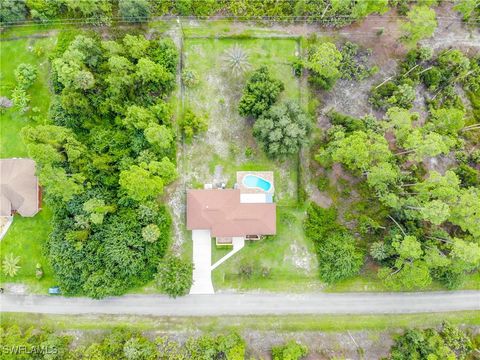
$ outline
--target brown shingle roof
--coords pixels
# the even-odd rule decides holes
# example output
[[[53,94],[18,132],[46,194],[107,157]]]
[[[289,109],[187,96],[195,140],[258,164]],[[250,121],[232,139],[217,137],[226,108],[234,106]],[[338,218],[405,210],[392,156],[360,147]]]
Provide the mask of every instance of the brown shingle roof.
[[[23,216],[33,216],[39,211],[38,196],[38,182],[35,173],[35,162],[30,159],[0,159],[0,216],[10,216],[12,211],[16,211]]]
[[[240,190],[234,189],[217,189],[213,190],[187,190],[187,229],[191,230],[196,229],[210,229],[212,237],[244,236],[249,235],[272,235],[276,233],[276,207],[274,203],[240,203]]]

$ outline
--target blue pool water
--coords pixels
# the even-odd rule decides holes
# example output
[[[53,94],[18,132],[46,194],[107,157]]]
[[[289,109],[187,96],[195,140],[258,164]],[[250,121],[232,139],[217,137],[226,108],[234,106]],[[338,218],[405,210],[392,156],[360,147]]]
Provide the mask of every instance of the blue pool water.
[[[262,178],[255,175],[246,175],[243,179],[243,183],[246,187],[253,188],[259,188],[267,192],[271,189],[272,186],[270,182]]]

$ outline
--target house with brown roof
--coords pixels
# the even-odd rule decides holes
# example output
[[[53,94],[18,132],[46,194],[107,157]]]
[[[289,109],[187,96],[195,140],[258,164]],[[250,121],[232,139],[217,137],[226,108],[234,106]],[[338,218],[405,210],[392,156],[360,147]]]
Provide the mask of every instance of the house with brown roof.
[[[238,172],[236,188],[232,189],[204,189],[187,191],[187,230],[210,230],[211,236],[217,238],[217,244],[230,244],[233,237],[243,237],[248,240],[258,239],[264,235],[274,235],[276,231],[276,206],[272,199],[273,193],[273,172]],[[245,177],[249,181],[244,181]]]
[[[40,193],[38,179],[35,175],[35,163],[32,159],[15,158],[10,159],[0,159],[0,216],[11,216],[16,213],[26,217],[33,217],[40,209]]]
[[[233,189],[225,189],[223,184],[218,188],[213,188],[213,184],[205,184],[204,189],[187,191],[187,229],[192,230],[193,254],[194,269],[193,274],[193,284],[189,294],[213,294],[214,290],[211,278],[212,271],[243,248],[246,240],[259,240],[264,235],[274,235],[276,231],[276,206],[273,202],[274,189],[272,172],[237,172],[237,181]],[[213,264],[211,254],[212,236],[216,239],[217,245],[225,245],[232,246],[232,250]]]

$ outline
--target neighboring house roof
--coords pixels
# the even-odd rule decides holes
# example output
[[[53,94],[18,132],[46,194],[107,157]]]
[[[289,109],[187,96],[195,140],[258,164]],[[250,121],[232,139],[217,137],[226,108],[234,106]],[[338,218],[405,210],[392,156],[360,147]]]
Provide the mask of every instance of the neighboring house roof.
[[[240,190],[236,189],[217,189],[213,190],[187,190],[187,229],[191,230],[196,229],[210,229],[212,237],[219,237],[255,235],[272,235],[276,233],[276,207],[274,203],[240,203]]]
[[[14,210],[21,215],[28,217],[33,216],[39,211],[38,186],[38,180],[35,174],[35,162],[30,159],[19,159],[0,159],[0,216],[10,216]]]

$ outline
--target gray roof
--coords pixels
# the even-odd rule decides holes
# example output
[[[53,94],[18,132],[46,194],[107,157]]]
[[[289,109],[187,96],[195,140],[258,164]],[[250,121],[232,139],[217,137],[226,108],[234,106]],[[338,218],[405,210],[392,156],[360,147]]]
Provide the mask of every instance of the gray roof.
[[[39,210],[39,198],[38,180],[35,174],[35,162],[29,159],[12,158],[14,159],[0,159],[0,216],[10,216],[14,210],[22,216],[30,217],[35,215]]]

